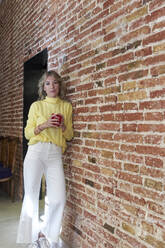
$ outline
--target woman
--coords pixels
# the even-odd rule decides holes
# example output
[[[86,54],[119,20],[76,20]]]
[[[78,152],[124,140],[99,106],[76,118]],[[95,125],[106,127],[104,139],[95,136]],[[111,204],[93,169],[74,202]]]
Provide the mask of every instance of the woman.
[[[63,91],[61,77],[54,71],[47,71],[42,77],[39,83],[39,95],[41,100],[34,102],[31,106],[29,111],[27,124],[25,128],[25,137],[29,140],[27,153],[24,162],[24,184],[25,194],[21,213],[17,239],[17,243],[33,243],[28,247],[48,247],[55,248],[58,241],[66,198],[65,185],[65,181],[62,163],[62,152],[64,152],[66,148],[66,140],[70,140],[73,136],[72,121],[72,107],[69,102],[62,100],[62,95]],[[48,208],[42,227],[40,227],[38,219],[38,208],[40,184],[43,173],[45,176],[47,188]]]

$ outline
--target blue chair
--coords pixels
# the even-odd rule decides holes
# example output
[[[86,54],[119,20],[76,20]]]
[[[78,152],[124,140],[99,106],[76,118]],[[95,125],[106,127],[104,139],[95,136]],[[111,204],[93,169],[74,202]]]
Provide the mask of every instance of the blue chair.
[[[1,137],[0,140],[0,183],[3,183],[8,182],[8,190],[12,198],[12,202],[14,199],[14,181],[15,171],[16,155],[18,144],[19,139],[14,137]]]

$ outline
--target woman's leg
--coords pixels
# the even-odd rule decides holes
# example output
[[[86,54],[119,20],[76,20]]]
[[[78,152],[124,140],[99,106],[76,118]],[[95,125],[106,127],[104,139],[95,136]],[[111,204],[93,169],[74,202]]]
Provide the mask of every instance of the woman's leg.
[[[65,181],[64,174],[62,160],[61,149],[52,144],[50,144],[51,149],[47,159],[47,162],[45,166],[45,173],[47,189],[47,196],[48,204],[46,208],[43,232],[46,236],[50,242],[58,242],[58,239],[60,232],[62,220],[66,199]]]
[[[17,239],[17,243],[30,243],[34,241],[38,238],[39,226],[38,216],[39,200],[39,195],[41,179],[43,174],[43,165],[40,159],[40,155],[38,151],[37,152],[34,150],[35,146],[35,144],[32,150],[30,146],[29,148],[24,161],[24,187],[25,193],[22,208],[18,230]]]

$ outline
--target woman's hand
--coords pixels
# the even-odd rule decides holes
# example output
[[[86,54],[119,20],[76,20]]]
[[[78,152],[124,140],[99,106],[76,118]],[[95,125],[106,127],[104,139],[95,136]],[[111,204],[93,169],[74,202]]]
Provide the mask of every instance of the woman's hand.
[[[42,131],[47,128],[52,127],[56,128],[59,127],[58,117],[52,118],[52,115],[47,121],[37,126],[34,131],[35,135],[37,135]]]
[[[63,133],[64,132],[66,128],[65,124],[64,123],[64,116],[62,114],[58,114],[56,115],[52,114],[52,116],[45,122],[37,126],[34,131],[35,135],[39,134],[41,132],[45,129],[50,127],[59,128],[59,127],[62,128]]]
[[[62,128],[63,133],[64,132],[66,128],[65,124],[64,123],[64,118],[62,114],[58,114],[57,116],[53,114],[52,115],[46,122],[45,122],[37,126],[34,131],[35,135],[37,135],[42,131],[47,128],[53,127],[54,128],[60,128],[58,127]]]
[[[53,114],[52,115],[46,122],[42,124],[45,130],[45,128],[47,128],[51,127],[58,128],[59,126],[59,120],[58,116],[57,116]]]
[[[63,132],[65,131],[66,127],[64,123],[64,118],[62,114],[58,114],[59,117],[60,115],[60,122],[59,127],[61,127]]]

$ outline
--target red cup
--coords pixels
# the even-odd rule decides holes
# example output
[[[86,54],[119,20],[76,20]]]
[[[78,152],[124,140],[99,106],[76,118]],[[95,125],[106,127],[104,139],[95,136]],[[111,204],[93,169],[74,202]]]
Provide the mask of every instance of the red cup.
[[[51,119],[59,118],[58,119],[58,125],[57,123],[54,125],[60,126],[60,125],[62,121],[62,116],[60,114],[56,114],[52,113]]]
[[[56,114],[56,118],[57,116],[58,118],[59,125],[61,125],[62,120],[62,116],[60,114]]]

